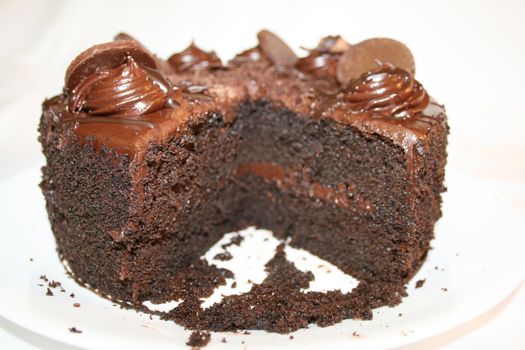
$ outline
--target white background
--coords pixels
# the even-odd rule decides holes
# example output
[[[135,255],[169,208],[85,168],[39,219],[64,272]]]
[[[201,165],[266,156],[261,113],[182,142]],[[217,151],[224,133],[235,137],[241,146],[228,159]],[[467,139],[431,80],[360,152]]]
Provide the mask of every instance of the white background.
[[[446,105],[451,129],[449,152],[449,165],[471,175],[498,183],[501,193],[525,214],[525,1],[305,1],[149,1],[145,2],[125,1],[5,1],[0,1],[0,179],[41,160],[36,132],[42,99],[59,93],[63,85],[63,76],[69,62],[81,51],[93,44],[108,41],[118,32],[127,31],[163,58],[187,46],[193,38],[204,49],[215,49],[224,60],[231,58],[234,53],[256,45],[256,32],[264,27],[276,32],[299,53],[300,46],[314,47],[320,37],[330,34],[340,34],[353,43],[375,36],[391,37],[402,41],[410,47],[416,59],[416,76],[436,99]],[[523,285],[496,308],[463,326],[408,348],[485,349],[525,349],[525,289]],[[0,318],[0,349],[71,349],[20,328]],[[487,259],[497,259],[493,252],[487,252]]]

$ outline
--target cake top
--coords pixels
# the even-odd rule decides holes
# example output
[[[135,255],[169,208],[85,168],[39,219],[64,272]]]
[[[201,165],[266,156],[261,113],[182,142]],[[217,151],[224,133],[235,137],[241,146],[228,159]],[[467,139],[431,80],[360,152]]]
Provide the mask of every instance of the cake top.
[[[432,126],[444,127],[445,117],[444,108],[433,101],[415,77],[415,64],[412,54],[406,46],[395,40],[384,38],[369,39],[352,45],[339,36],[329,36],[321,40],[316,48],[309,50],[307,56],[299,58],[285,42],[269,31],[263,29],[257,36],[259,42],[257,46],[239,54],[224,65],[215,53],[201,50],[193,43],[183,51],[163,60],[154,55],[135,39],[126,34],[118,34],[114,41],[89,48],[73,60],[66,72],[64,93],[46,102],[44,108],[77,137],[106,150],[135,157],[143,153],[150,142],[159,142],[185,130],[192,119],[204,118],[207,112],[221,112],[228,124],[235,119],[235,106],[245,100],[269,99],[307,118],[321,119],[326,118],[357,128],[366,134],[376,134],[387,138],[404,148],[407,153],[414,153],[424,145]]]

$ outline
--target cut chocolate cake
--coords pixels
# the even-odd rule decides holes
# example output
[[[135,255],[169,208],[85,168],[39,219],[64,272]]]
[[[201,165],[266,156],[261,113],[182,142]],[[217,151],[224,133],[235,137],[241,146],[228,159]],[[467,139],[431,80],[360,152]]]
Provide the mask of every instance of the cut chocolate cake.
[[[314,322],[324,326],[348,318],[371,318],[370,308],[399,303],[406,284],[424,261],[440,211],[448,130],[444,108],[435,102],[416,79],[413,56],[403,44],[390,39],[371,39],[352,46],[340,37],[328,37],[301,59],[278,37],[264,29],[258,35],[259,45],[238,55],[226,65],[213,53],[204,52],[194,45],[164,62],[131,37],[119,34],[114,42],[94,46],[77,56],[67,70],[63,93],[44,102],[39,135],[47,161],[41,185],[61,258],[67,262],[75,279],[104,296],[141,310],[143,301],[163,302],[182,298],[184,302],[164,317],[194,329],[227,330],[245,328],[287,332]],[[204,311],[199,308],[200,301],[232,273],[207,264],[200,257],[226,233],[250,226],[265,228],[291,246],[307,250],[362,281],[352,293],[331,292],[327,294],[299,292],[312,278],[288,265],[281,249],[267,266],[268,278],[247,294],[228,298]]]

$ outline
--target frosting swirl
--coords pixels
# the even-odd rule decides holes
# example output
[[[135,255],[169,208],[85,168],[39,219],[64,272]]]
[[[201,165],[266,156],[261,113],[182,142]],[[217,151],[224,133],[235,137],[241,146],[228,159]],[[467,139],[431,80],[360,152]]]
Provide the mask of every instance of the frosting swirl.
[[[218,56],[213,52],[215,51],[207,52],[199,48],[192,42],[190,46],[183,51],[179,53],[174,54],[168,59],[168,63],[178,72],[190,71],[194,71],[216,67],[220,67],[222,63]]]
[[[104,69],[97,71],[86,78],[73,90],[70,96],[68,108],[70,112],[77,113],[81,111],[85,111],[92,115],[139,116],[155,112],[167,106],[174,104],[172,86],[155,70],[147,68],[141,68],[132,57],[128,56],[124,63],[114,68]]]
[[[345,101],[349,103],[349,111],[355,113],[369,113],[386,117],[407,118],[416,115],[424,110],[429,103],[429,97],[426,91],[421,84],[411,77],[409,73],[390,64],[382,64],[378,69],[367,72],[362,75],[357,79],[351,82],[346,90]]]

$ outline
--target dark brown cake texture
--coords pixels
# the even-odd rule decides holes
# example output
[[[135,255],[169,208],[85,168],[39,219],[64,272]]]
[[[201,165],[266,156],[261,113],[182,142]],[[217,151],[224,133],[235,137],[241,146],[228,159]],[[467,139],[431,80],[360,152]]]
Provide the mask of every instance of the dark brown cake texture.
[[[67,70],[64,93],[45,101],[39,131],[47,163],[43,170],[42,188],[59,253],[78,282],[123,305],[146,311],[143,301],[161,302],[182,299],[183,303],[162,317],[196,330],[262,329],[285,333],[315,323],[324,326],[349,318],[371,319],[373,307],[400,303],[405,285],[424,261],[440,211],[448,130],[445,111],[414,78],[415,66],[411,53],[403,44],[387,38],[372,39],[353,45],[338,36],[325,37],[306,57],[299,57],[276,35],[263,29],[258,35],[259,45],[240,54],[225,65],[215,54],[202,51],[195,44],[163,61],[127,34],[119,34],[114,42],[94,46],[77,56]],[[233,274],[229,271],[209,265],[200,257],[225,234],[249,226],[270,229],[276,237],[295,247],[305,249],[360,280],[359,286],[350,292],[301,292],[313,278],[311,273],[301,272],[286,260],[282,245],[267,266],[268,278],[244,295],[230,296],[202,311],[200,301]]]

